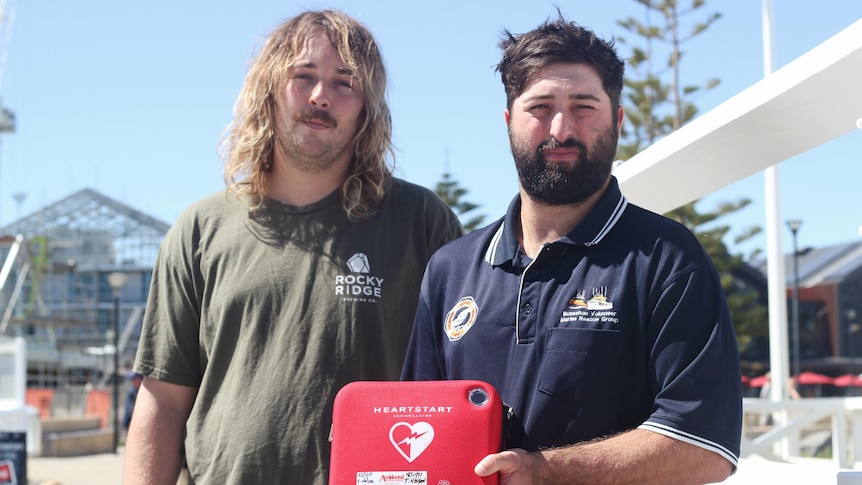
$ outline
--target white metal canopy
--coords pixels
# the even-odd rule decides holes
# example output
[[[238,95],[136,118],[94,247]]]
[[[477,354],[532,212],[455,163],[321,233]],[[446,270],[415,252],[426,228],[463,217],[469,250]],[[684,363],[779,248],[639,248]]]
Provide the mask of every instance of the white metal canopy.
[[[622,191],[631,202],[658,213],[663,213],[704,196],[853,130],[862,114],[862,19],[823,43],[710,111],[650,146],[615,169]]]

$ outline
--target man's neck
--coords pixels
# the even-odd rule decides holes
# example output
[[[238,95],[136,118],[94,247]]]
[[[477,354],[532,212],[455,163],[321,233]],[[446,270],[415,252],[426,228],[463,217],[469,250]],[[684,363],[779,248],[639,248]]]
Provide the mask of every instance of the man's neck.
[[[336,166],[324,171],[307,171],[298,169],[289,163],[281,163],[275,162],[269,181],[267,196],[279,202],[298,207],[306,206],[322,200],[342,185],[347,176],[348,165]]]

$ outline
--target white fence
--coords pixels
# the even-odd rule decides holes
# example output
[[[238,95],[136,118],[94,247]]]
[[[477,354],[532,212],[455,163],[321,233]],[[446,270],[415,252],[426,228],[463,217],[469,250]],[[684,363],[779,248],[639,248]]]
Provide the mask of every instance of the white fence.
[[[804,455],[802,451],[806,442],[816,442],[818,437],[830,440],[832,460],[836,468],[862,470],[862,397],[837,398],[807,398],[777,402],[758,398],[743,398],[744,415],[741,458],[749,458],[756,455],[771,461],[790,462]]]

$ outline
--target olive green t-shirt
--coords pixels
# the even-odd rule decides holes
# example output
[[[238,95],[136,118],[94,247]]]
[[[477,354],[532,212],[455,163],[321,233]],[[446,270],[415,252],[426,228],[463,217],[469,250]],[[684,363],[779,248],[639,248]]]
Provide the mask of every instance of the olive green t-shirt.
[[[328,440],[334,395],[344,384],[357,380],[398,380],[411,331],[422,275],[432,252],[463,233],[458,219],[434,193],[398,179],[371,220],[349,221],[336,193],[307,207],[292,207],[268,199],[264,208],[252,214],[244,200],[222,191],[187,208],[165,237],[157,259],[134,370],[158,380],[199,389],[187,424],[186,455],[193,483],[273,484],[278,483],[327,484],[330,447]]]

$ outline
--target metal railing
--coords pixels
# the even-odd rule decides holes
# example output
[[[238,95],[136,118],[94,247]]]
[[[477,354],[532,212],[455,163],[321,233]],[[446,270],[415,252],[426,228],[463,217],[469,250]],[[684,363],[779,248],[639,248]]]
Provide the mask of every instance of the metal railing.
[[[805,439],[817,432],[826,439],[825,443],[831,445],[831,459],[838,468],[862,469],[862,397],[831,397],[827,398],[805,398],[796,400],[774,401],[757,398],[743,398],[743,409],[744,415],[741,457],[746,458],[756,455],[772,461],[790,462],[795,458],[802,457]]]

